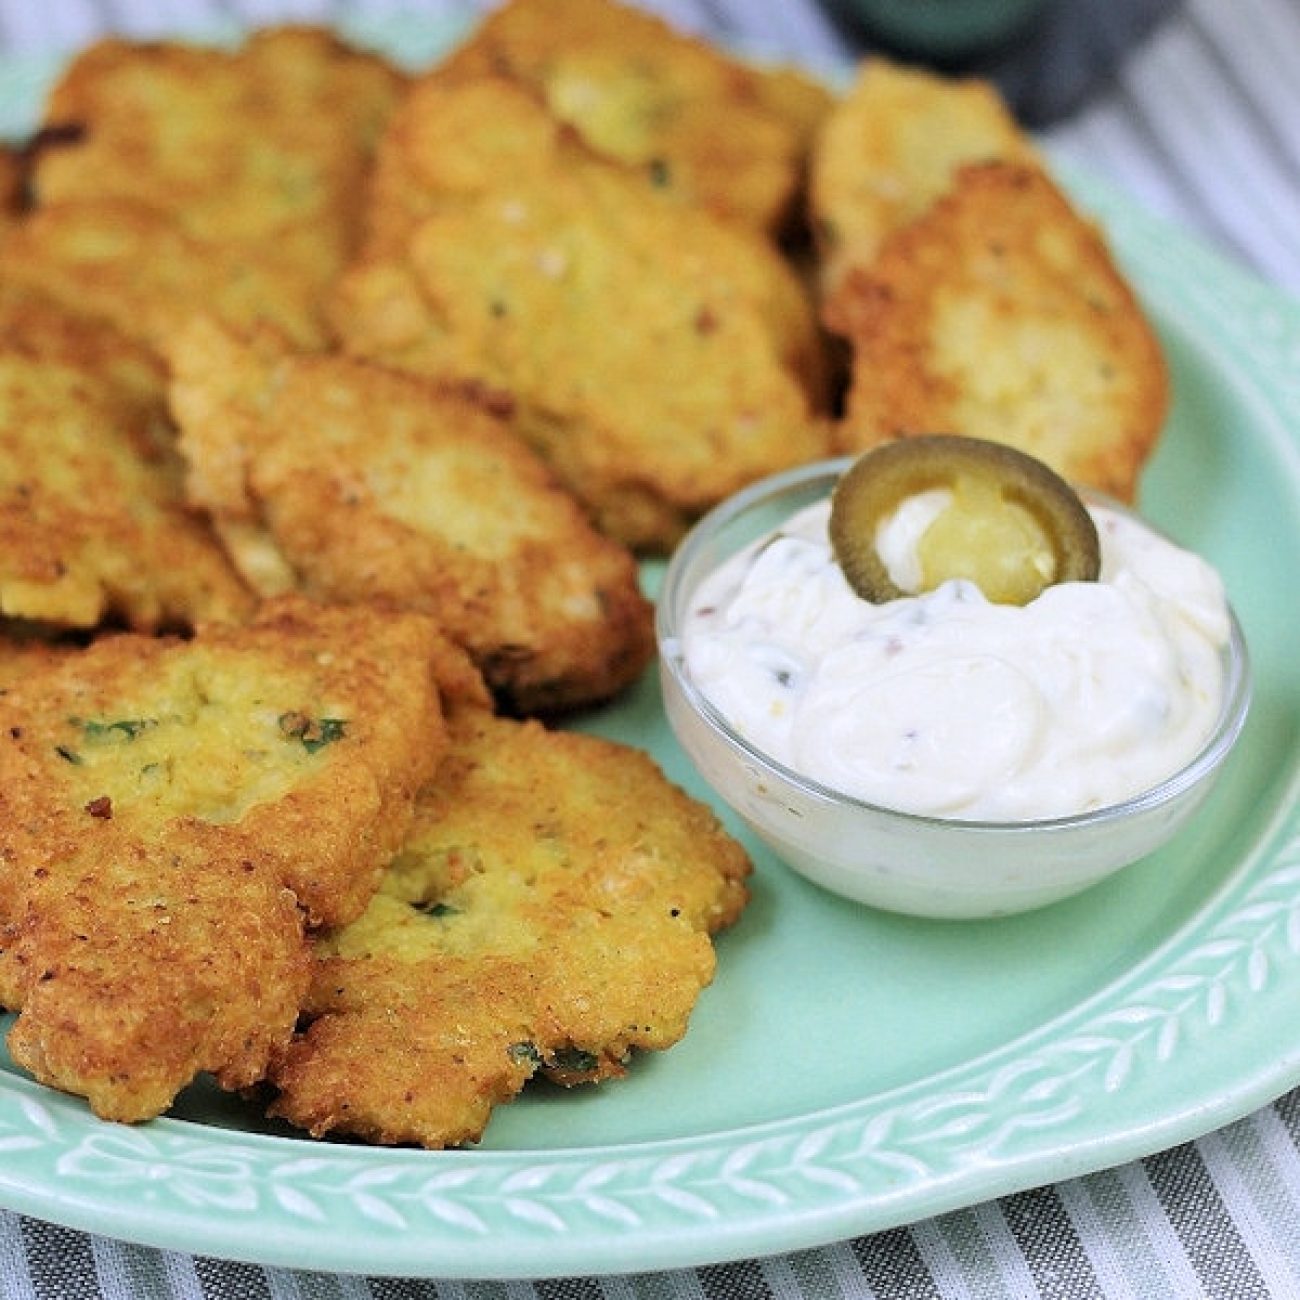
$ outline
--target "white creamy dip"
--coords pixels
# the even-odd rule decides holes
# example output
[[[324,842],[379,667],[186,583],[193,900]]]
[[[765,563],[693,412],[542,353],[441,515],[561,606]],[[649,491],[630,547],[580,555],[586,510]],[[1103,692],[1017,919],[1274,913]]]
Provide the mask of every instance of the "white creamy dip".
[[[749,547],[706,578],[692,598],[680,641],[687,675],[741,736],[777,761],[829,787],[877,805],[946,818],[1004,821],[1065,816],[1120,802],[1170,777],[1194,757],[1216,725],[1224,690],[1222,650],[1231,633],[1222,581],[1208,564],[1120,512],[1090,505],[1102,545],[1100,581],[1055,584],[1024,607],[990,603],[970,581],[950,580],[929,593],[875,605],[854,594],[837,565],[826,533],[831,504],[825,500],[796,514],[777,533]],[[903,514],[897,527],[907,535],[880,537],[880,552],[905,570],[919,532],[916,517]]]

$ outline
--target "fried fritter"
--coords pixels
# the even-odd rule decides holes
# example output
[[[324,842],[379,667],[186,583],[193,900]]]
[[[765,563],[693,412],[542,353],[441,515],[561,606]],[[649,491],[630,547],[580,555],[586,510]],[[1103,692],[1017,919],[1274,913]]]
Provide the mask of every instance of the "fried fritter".
[[[247,243],[286,235],[322,243],[322,251],[337,257],[359,215],[350,200],[363,181],[375,143],[403,88],[404,76],[380,57],[349,47],[324,28],[284,27],[255,31],[234,51],[175,42],[101,41],[79,54],[49,93],[43,119],[53,130],[77,128],[66,142],[39,150],[34,187],[38,203],[130,198],[175,216],[198,239]]]
[[[0,615],[52,625],[91,628],[112,617],[140,629],[246,616],[253,601],[206,523],[185,507],[180,476],[181,465],[166,427],[164,376],[157,360],[101,323],[77,319],[38,294],[8,284],[0,288]]]
[[[270,1081],[280,1090],[271,1111],[314,1133],[347,1132],[371,1141],[440,1147],[477,1141],[495,1105],[512,1099],[535,1073],[572,1085],[622,1075],[631,1051],[665,1049],[681,1038],[700,992],[714,976],[715,955],[709,936],[737,919],[746,901],[749,861],[708,810],[670,784],[645,754],[611,742],[498,718],[471,708],[451,718],[451,752],[418,805],[416,828],[360,921],[322,939],[306,1011],[310,1024],[273,1068]]]
[[[90,202],[47,203],[30,213],[0,246],[0,279],[35,286],[74,311],[111,322],[121,333],[161,355],[167,342],[197,308],[211,313],[235,327],[252,327],[265,323],[279,329],[302,347],[323,347],[328,338],[321,320],[322,293],[334,274],[317,274],[276,256],[274,239],[264,246],[203,240],[188,233],[171,215],[124,197]]]
[[[179,1090],[205,1070],[230,1090],[250,1085],[264,1074],[269,1056],[289,1036],[310,975],[309,950],[296,900],[266,871],[248,870],[242,860],[177,833],[165,847],[149,848],[96,827],[81,833],[62,828],[47,838],[47,848],[59,858],[50,878],[28,889],[25,917],[15,940],[12,974],[21,1011],[7,1039],[11,1057],[41,1083],[85,1097],[98,1117],[129,1123],[152,1118],[169,1108]]]
[[[169,42],[100,41],[75,59],[49,95],[32,174],[37,211],[14,235],[1,263],[5,276],[41,284],[82,310],[98,311],[138,338],[158,344],[197,301],[237,323],[269,318],[305,345],[323,341],[320,299],[356,247],[361,213],[359,197],[380,129],[404,88],[406,78],[379,57],[349,48],[323,29],[287,27],[257,32],[236,52]]]
[[[820,342],[805,289],[767,241],[705,211],[666,198],[626,169],[595,156],[514,83],[493,77],[450,82],[435,75],[422,79],[396,115],[378,164],[376,202],[389,195],[405,231],[402,251],[364,259],[343,278],[332,316],[347,350],[415,373],[471,381],[498,396],[515,429],[542,454],[606,532],[641,551],[667,550],[701,511],[758,476],[825,453],[827,433],[817,415],[824,379]]]
[[[116,401],[121,417],[147,433],[148,444],[168,446],[175,440],[166,413],[166,372],[160,360],[148,349],[138,345],[106,322],[68,309],[48,294],[0,279],[0,349],[75,368],[90,381],[103,384]]]
[[[446,737],[433,672],[440,650],[435,626],[424,617],[363,609],[322,609],[292,599],[267,606],[254,624],[205,628],[190,641],[125,634],[101,638],[84,649],[25,648],[6,657],[0,719],[0,997],[20,1014],[8,1037],[12,1058],[47,1084],[87,1097],[97,1115],[131,1122],[159,1114],[199,1071],[211,1071],[225,1087],[243,1087],[262,1077],[270,1054],[289,1038],[310,975],[305,924],[344,924],[362,911],[411,825],[414,798],[442,755]]]
[[[852,271],[832,305],[831,322],[852,344],[853,374],[846,416],[836,432],[842,451],[859,451],[891,438],[932,432],[957,433],[1007,443],[1042,459],[1068,479],[1131,501],[1140,471],[1155,446],[1167,408],[1168,378],[1159,339],[1101,237],[1039,168],[990,162],[959,168],[953,189],[921,217],[888,239],[869,272]]]
[[[809,175],[809,206],[819,261],[819,283],[824,294],[830,294],[850,267],[870,267],[888,234],[920,216],[950,187],[956,169],[963,164],[996,159],[1036,165],[1039,155],[1028,134],[1022,130],[992,83],[976,78],[956,79],[875,56],[863,61],[850,88],[821,123],[813,142]]]
[[[540,95],[553,115],[574,127],[595,150],[647,172],[657,186],[777,237],[788,228],[801,196],[811,131],[832,103],[828,90],[797,73],[745,64],[640,10],[608,0],[514,0],[490,14],[443,66],[451,74],[501,74],[521,82]]]
[[[263,594],[296,587],[323,601],[381,600],[434,614],[445,631],[469,651],[500,699],[514,711],[547,712],[605,699],[640,675],[653,653],[652,609],[639,590],[637,567],[626,549],[600,534],[536,455],[472,395],[338,355],[293,356],[270,339],[242,340],[210,322],[196,320],[171,347],[172,399],[189,465],[192,498],[211,511],[244,574]]]

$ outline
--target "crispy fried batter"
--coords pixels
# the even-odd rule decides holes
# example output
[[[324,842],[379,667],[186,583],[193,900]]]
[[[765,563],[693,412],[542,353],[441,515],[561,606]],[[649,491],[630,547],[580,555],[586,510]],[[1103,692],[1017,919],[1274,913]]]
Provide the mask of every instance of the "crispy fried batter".
[[[1042,171],[1005,162],[960,168],[954,188],[920,219],[889,238],[869,273],[852,272],[833,304],[832,323],[852,343],[854,371],[846,418],[836,432],[842,450],[855,451],[898,436],[947,431],[1009,443],[1042,459],[1069,479],[1131,500],[1141,467],[1154,448],[1167,408],[1167,374],[1159,341],[1095,227],[1080,216]]]
[[[708,811],[668,783],[646,755],[615,743],[467,710],[453,717],[451,752],[418,806],[416,829],[362,919],[322,941],[306,1011],[311,1023],[271,1072],[279,1093],[272,1111],[317,1135],[338,1131],[375,1141],[440,1147],[478,1140],[495,1104],[508,1101],[539,1071],[567,1085],[619,1076],[633,1049],[664,1049],[680,1039],[701,990],[712,978],[716,961],[709,936],[736,919],[746,902],[747,858]]]
[[[41,284],[79,308],[100,312],[136,337],[158,344],[197,301],[237,323],[269,318],[304,344],[321,342],[320,299],[356,246],[361,213],[358,198],[381,127],[405,85],[404,77],[378,57],[349,48],[322,29],[289,27],[257,32],[236,52],[165,42],[102,41],[76,58],[49,96],[33,177],[38,210],[14,235],[1,263],[6,276]]]
[[[282,260],[275,256],[275,246],[203,240],[190,234],[170,215],[125,197],[88,202],[48,203],[31,212],[0,247],[0,275],[9,282],[33,285],[77,312],[103,318],[139,344],[161,353],[168,341],[198,307],[236,327],[272,324],[303,347],[323,347],[327,337],[321,321],[321,293],[334,276],[305,270],[289,256]]]
[[[850,267],[870,267],[888,234],[918,217],[950,187],[956,168],[966,163],[996,159],[1031,164],[1039,159],[1030,137],[1020,128],[993,84],[976,78],[955,79],[874,56],[861,64],[853,84],[822,122],[812,145],[809,181],[809,208],[820,261],[819,281],[823,293],[830,294]]]
[[[149,350],[133,342],[111,325],[68,309],[48,294],[0,279],[0,347],[9,352],[68,366],[110,389],[123,417],[147,433],[150,444],[170,445],[175,437],[166,414],[166,372],[160,360]]]
[[[172,396],[190,466],[190,494],[213,514],[244,573],[263,593],[296,586],[320,600],[349,602],[377,598],[432,613],[450,636],[467,648],[500,698],[516,711],[549,711],[602,700],[631,682],[645,668],[653,651],[652,608],[640,593],[635,562],[623,547],[600,534],[536,455],[473,396],[341,356],[294,356],[264,337],[255,345],[207,321],[195,321],[170,350],[174,378]]]
[[[441,651],[433,624],[422,617],[361,609],[318,609],[293,599],[269,605],[252,625],[205,628],[192,640],[113,635],[80,650],[25,647],[5,655],[0,749],[0,997],[21,1013],[8,1038],[12,1057],[45,1083],[85,1096],[102,1117],[132,1121],[159,1114],[198,1071],[211,1070],[226,1087],[246,1086],[262,1076],[270,1053],[289,1038],[310,971],[303,923],[344,923],[360,914],[409,829],[416,791],[431,774],[446,742],[432,668]]]
[[[700,210],[665,198],[627,170],[593,155],[516,84],[494,77],[452,82],[434,75],[419,83],[395,118],[379,163],[377,194],[399,211],[398,188],[406,194],[404,252],[362,260],[345,278],[332,316],[348,350],[418,373],[472,380],[510,404],[513,427],[538,450],[610,534],[642,550],[664,550],[707,507],[756,477],[825,452],[826,434],[814,411],[823,391],[822,357],[809,301],[794,274],[765,240]]]
[[[7,284],[0,289],[0,615],[86,629],[114,617],[140,629],[246,615],[253,603],[205,521],[190,513],[183,501],[179,461],[165,426],[164,377],[157,360],[107,326],[71,316],[40,295]]]
[[[25,922],[19,929],[13,958],[21,1011],[7,1039],[11,1057],[44,1084],[85,1097],[99,1117],[131,1123],[151,1118],[169,1107],[177,1092],[204,1070],[229,1089],[247,1086],[263,1075],[268,1057],[290,1034],[310,974],[309,949],[294,896],[265,871],[249,870],[231,854],[216,854],[179,833],[162,852],[97,828],[81,834],[63,828],[47,837],[46,848],[59,859],[51,878],[28,889]]]
[[[209,241],[250,243],[285,235],[322,242],[322,252],[334,256],[351,244],[349,233],[359,215],[351,202],[369,167],[369,155],[402,89],[404,77],[380,57],[350,48],[324,28],[282,27],[257,31],[235,52],[174,42],[101,41],[79,54],[49,94],[44,115],[47,126],[80,129],[68,142],[40,150],[35,176],[37,202],[98,201],[107,198],[130,198],[172,215],[195,237]]]
[[[514,0],[489,15],[444,66],[450,74],[503,74],[534,89],[557,118],[573,126],[597,151],[647,172],[658,186],[774,236],[788,228],[802,192],[805,161],[812,130],[831,104],[829,92],[798,73],[749,66],[639,10],[607,0]]]

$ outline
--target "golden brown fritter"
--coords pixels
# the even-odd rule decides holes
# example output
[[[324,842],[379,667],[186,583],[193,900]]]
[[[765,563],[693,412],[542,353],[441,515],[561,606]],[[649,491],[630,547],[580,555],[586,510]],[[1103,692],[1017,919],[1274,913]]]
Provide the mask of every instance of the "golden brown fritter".
[[[645,171],[659,187],[775,236],[787,229],[800,201],[811,131],[832,103],[828,91],[799,73],[747,65],[633,7],[608,0],[514,0],[491,13],[443,66],[452,75],[498,73],[534,89],[557,119],[572,125],[596,151]]]
[[[496,718],[470,708],[451,719],[451,751],[419,804],[415,830],[362,919],[321,941],[306,1013],[310,1023],[271,1072],[279,1093],[271,1111],[318,1135],[339,1131],[377,1142],[444,1146],[477,1141],[495,1105],[509,1100],[538,1072],[567,1084],[618,1077],[633,1049],[662,1050],[677,1041],[716,964],[710,935],[737,919],[745,903],[748,860],[707,809],[670,785],[646,755],[609,741]]]
[[[43,292],[0,279],[0,347],[9,352],[74,368],[95,382],[102,382],[115,400],[122,417],[148,432],[150,444],[170,445],[175,437],[166,413],[166,373],[161,361],[148,349],[138,345],[106,322],[71,310]]]
[[[809,181],[809,208],[819,256],[821,291],[830,294],[850,267],[870,267],[886,236],[923,214],[950,186],[956,169],[966,163],[996,159],[1031,164],[1039,159],[1030,137],[1020,128],[993,83],[973,78],[955,79],[874,56],[862,62],[852,85],[821,123],[812,145]]]
[[[516,431],[538,450],[606,532],[642,551],[667,549],[701,511],[756,477],[824,453],[827,434],[816,414],[824,381],[820,344],[808,298],[791,270],[764,239],[698,209],[662,197],[640,177],[595,156],[514,83],[494,78],[450,82],[433,75],[418,84],[395,117],[378,165],[375,201],[387,206],[401,251],[364,259],[345,276],[332,315],[347,350],[415,373],[473,381],[499,397]]]
[[[158,344],[197,301],[237,323],[269,318],[305,345],[323,340],[320,299],[354,249],[361,215],[359,198],[378,134],[405,85],[405,78],[377,56],[353,50],[322,29],[287,27],[257,32],[236,52],[169,42],[101,41],[78,56],[49,94],[33,175],[36,212],[14,235],[2,261],[4,275],[42,284],[81,309],[100,312],[133,335]]]
[[[640,675],[653,653],[652,609],[640,592],[636,564],[624,547],[599,534],[545,465],[501,420],[465,391],[391,372],[365,361],[332,355],[293,356],[268,339],[242,340],[208,321],[195,321],[170,350],[174,378],[172,393],[193,498],[211,512],[246,577],[264,594],[296,587],[321,600],[351,602],[376,598],[434,614],[447,634],[466,647],[502,701],[519,712],[551,711],[605,699]]]
[[[13,951],[20,1012],[7,1040],[12,1059],[48,1086],[86,1097],[96,1116],[124,1122],[141,1122],[167,1110],[179,1090],[205,1070],[227,1089],[248,1086],[263,1076],[269,1056],[289,1036],[310,975],[309,950],[295,898],[269,874],[178,832],[163,846],[144,846],[103,829],[87,814],[88,831],[60,830],[46,837],[46,851],[58,856],[57,868],[27,891],[27,909]]]
[[[205,521],[190,512],[183,500],[179,462],[166,427],[164,378],[157,360],[100,323],[75,318],[37,294],[9,285],[0,288],[0,616],[85,629],[112,618],[143,630],[246,615],[253,602]]]
[[[255,31],[237,51],[179,43],[105,39],[81,52],[50,91],[43,114],[46,127],[70,133],[68,141],[39,150],[34,185],[38,203],[130,198],[175,216],[190,233],[203,240],[247,243],[282,235],[319,241],[335,256],[350,245],[349,233],[358,215],[351,202],[369,167],[369,156],[404,84],[404,77],[380,57],[350,48],[324,28],[284,27]]]
[[[190,640],[123,635],[104,637],[83,649],[27,648],[4,657],[0,716],[0,997],[20,1014],[8,1038],[12,1058],[47,1084],[84,1096],[102,1117],[133,1121],[159,1114],[199,1071],[210,1071],[228,1088],[252,1084],[292,1030],[309,973],[305,923],[346,923],[362,911],[411,824],[413,800],[441,756],[446,738],[432,669],[440,652],[434,624],[418,616],[363,609],[320,609],[294,599],[269,605],[252,625],[209,627]]]
[[[276,256],[274,242],[265,245],[203,240],[187,232],[173,216],[133,200],[112,198],[93,202],[49,203],[34,210],[13,230],[0,249],[0,279],[36,287],[74,311],[104,319],[137,343],[161,354],[170,338],[198,308],[236,327],[253,327],[266,322],[305,347],[323,347],[327,338],[321,319],[322,293],[334,274],[317,274]]]
[[[831,322],[852,344],[853,376],[846,417],[836,431],[842,451],[857,451],[891,438],[923,433],[956,433],[1007,443],[1040,458],[1073,482],[1093,486],[1125,500],[1133,498],[1140,469],[1154,448],[1166,412],[1168,383],[1160,342],[1097,229],[1080,215],[1042,171],[1005,162],[960,168],[954,188],[923,216],[888,239],[870,272],[852,272],[832,305]]]

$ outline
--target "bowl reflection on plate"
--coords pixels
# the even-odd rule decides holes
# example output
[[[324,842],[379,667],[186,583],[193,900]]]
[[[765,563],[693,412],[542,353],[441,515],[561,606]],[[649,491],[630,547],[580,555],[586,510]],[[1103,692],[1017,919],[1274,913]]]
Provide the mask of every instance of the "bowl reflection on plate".
[[[1121,803],[1075,815],[1016,822],[962,821],[890,810],[841,794],[782,765],[738,734],[691,680],[685,666],[680,637],[694,592],[702,580],[743,547],[778,527],[790,514],[827,496],[850,458],[803,466],[757,483],[716,508],[697,524],[669,562],[658,602],[657,627],[665,711],[678,742],[710,785],[787,864],[822,887],[855,900],[890,910],[931,917],[980,918],[1023,912],[1071,896],[1160,848],[1192,817],[1208,796],[1244,724],[1251,690],[1248,655],[1239,623],[1231,614],[1231,638],[1223,650],[1226,689],[1218,720],[1200,752],[1180,770],[1156,786]]]

